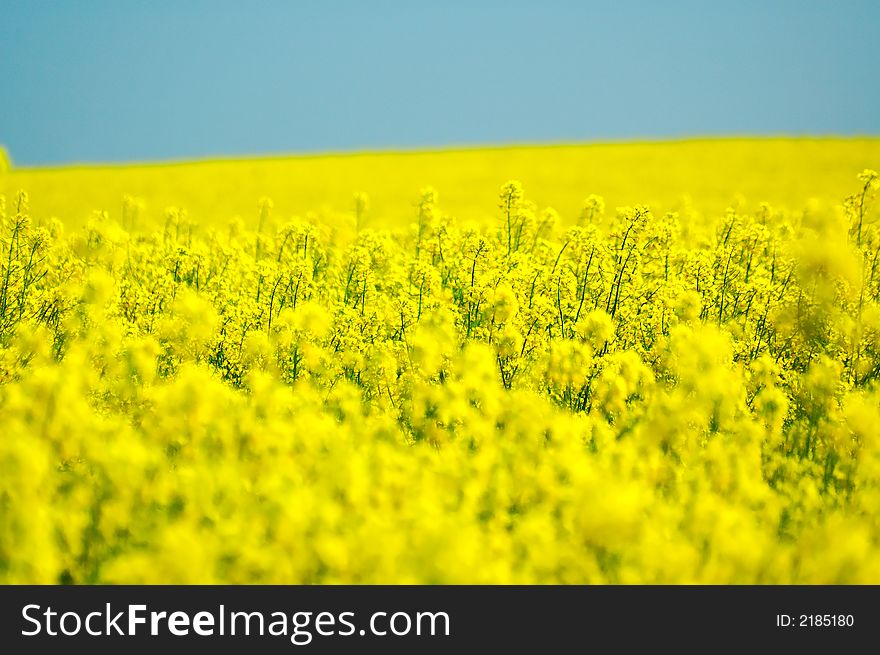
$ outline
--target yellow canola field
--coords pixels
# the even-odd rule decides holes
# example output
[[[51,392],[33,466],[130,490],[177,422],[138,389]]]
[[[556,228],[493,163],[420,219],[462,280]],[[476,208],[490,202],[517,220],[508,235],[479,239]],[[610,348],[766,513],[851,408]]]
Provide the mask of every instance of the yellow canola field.
[[[364,155],[150,166],[0,171],[0,531],[0,583],[880,583],[880,212],[878,206],[880,139],[845,140],[732,140]]]
[[[811,197],[825,204],[837,203],[852,190],[852,172],[875,167],[880,159],[880,138],[801,138],[793,139],[711,139],[642,143],[505,147],[454,150],[324,155],[164,164],[15,169],[0,181],[0,191],[11,197],[21,188],[30,192],[33,214],[42,218],[57,217],[70,227],[81,227],[97,209],[119,218],[123,196],[133,196],[145,204],[144,220],[152,227],[161,227],[166,207],[183,207],[196,224],[225,224],[236,215],[251,224],[255,219],[258,198],[272,198],[277,215],[298,216],[347,229],[351,227],[352,193],[365,191],[371,199],[365,226],[380,228],[404,227],[414,220],[414,205],[419,189],[430,184],[442,193],[444,211],[462,220],[491,224],[497,219],[495,204],[496,189],[509,178],[519,180],[539,207],[554,207],[568,224],[576,219],[587,194],[601,194],[609,207],[646,204],[656,212],[679,210],[689,201],[697,211],[718,216],[741,196],[756,206],[760,201],[797,210]]]

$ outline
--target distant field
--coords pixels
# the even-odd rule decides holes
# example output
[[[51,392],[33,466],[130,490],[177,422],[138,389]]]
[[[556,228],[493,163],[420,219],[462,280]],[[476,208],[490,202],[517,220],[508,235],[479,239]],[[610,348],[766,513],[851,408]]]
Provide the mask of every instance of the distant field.
[[[686,195],[700,212],[720,213],[741,194],[752,210],[762,201],[798,209],[809,198],[835,204],[852,191],[853,174],[880,161],[880,138],[838,139],[722,139],[648,143],[498,147],[438,151],[297,156],[184,163],[14,169],[0,180],[0,191],[11,197],[20,188],[30,193],[32,214],[38,220],[56,216],[69,225],[81,224],[96,208],[118,217],[126,193],[144,200],[147,220],[163,217],[166,206],[183,207],[195,223],[225,222],[234,216],[256,218],[258,198],[267,196],[275,202],[276,216],[294,216],[316,211],[324,224],[350,220],[353,192],[367,192],[371,202],[366,224],[375,227],[401,226],[413,221],[420,188],[430,184],[438,190],[440,207],[462,221],[473,220],[485,224],[495,220],[496,189],[508,179],[518,179],[539,207],[553,206],[567,224],[574,221],[587,194],[603,195],[609,207],[647,203],[655,212],[678,207]]]

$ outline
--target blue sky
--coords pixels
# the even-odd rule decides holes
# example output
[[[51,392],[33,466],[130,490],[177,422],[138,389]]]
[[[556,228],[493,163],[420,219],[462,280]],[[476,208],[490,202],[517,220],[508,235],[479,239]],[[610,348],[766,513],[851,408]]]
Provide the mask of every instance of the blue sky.
[[[71,162],[162,160],[275,153],[431,147],[452,145],[610,140],[734,134],[880,134],[880,93],[877,40],[880,30],[880,2],[740,1],[488,2],[344,2],[340,0],[285,2],[42,0],[6,0],[0,15],[0,139],[19,166]]]

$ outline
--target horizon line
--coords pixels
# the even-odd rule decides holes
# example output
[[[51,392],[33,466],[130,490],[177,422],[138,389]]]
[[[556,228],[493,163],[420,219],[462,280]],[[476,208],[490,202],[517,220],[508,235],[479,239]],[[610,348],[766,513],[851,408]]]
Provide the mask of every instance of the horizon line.
[[[278,161],[295,159],[344,158],[383,155],[408,155],[457,153],[490,150],[497,151],[523,149],[549,149],[573,147],[588,147],[679,144],[692,142],[761,141],[843,141],[880,140],[880,134],[840,134],[836,133],[802,134],[779,133],[767,134],[744,133],[740,134],[703,134],[684,136],[616,138],[590,140],[457,143],[442,145],[408,146],[271,152],[224,155],[219,154],[165,159],[131,160],[99,160],[95,161],[79,160],[57,163],[16,165],[8,149],[0,143],[0,154],[5,153],[8,166],[6,173],[21,171],[48,171],[81,168],[91,169],[178,166],[218,163],[232,163],[248,161]]]

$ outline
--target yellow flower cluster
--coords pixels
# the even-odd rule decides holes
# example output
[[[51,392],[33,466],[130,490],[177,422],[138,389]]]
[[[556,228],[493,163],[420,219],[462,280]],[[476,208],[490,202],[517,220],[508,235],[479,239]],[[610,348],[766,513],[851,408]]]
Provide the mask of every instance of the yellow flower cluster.
[[[647,205],[609,209],[601,196],[589,196],[570,224],[532,200],[516,180],[502,185],[493,228],[475,227],[449,216],[430,187],[416,196],[410,230],[380,231],[365,227],[369,198],[356,194],[350,231],[331,231],[322,222],[278,217],[270,199],[260,199],[256,221],[196,227],[181,209],[169,208],[158,231],[137,228],[144,203],[127,197],[120,217],[97,212],[84,228],[66,233],[61,222],[32,218],[25,193],[1,199],[0,222],[0,583],[880,583],[880,230],[873,204],[878,174],[865,170],[839,207],[731,209],[714,219],[690,209],[656,216]]]

